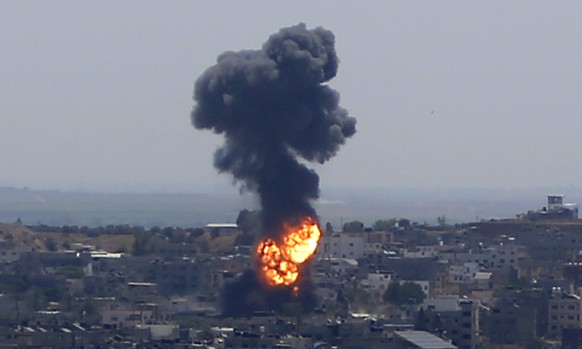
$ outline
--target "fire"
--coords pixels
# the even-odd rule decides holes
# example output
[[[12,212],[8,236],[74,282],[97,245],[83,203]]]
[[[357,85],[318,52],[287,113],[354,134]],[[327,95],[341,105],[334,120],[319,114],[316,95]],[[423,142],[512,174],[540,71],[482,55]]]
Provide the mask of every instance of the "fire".
[[[318,226],[310,217],[306,217],[299,225],[293,226],[286,223],[283,228],[284,232],[282,240],[279,244],[272,239],[268,238],[262,241],[257,247],[258,260],[260,268],[267,283],[272,286],[281,285],[291,285],[299,278],[299,265],[305,262],[314,254],[321,235],[321,232]]]

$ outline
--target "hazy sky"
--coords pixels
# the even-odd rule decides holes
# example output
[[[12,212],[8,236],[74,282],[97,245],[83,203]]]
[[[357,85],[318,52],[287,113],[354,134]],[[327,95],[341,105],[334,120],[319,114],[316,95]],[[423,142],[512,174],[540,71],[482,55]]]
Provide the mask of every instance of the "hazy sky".
[[[340,64],[338,75],[329,84],[341,93],[341,105],[358,119],[358,132],[325,166],[317,166],[322,188],[347,187],[428,188],[582,186],[581,136],[582,124],[582,1],[511,1],[380,1],[354,2],[322,1],[248,1],[17,1],[0,1],[0,185],[44,189],[99,191],[231,191],[229,175],[218,175],[212,165],[212,154],[223,138],[210,132],[195,130],[190,123],[194,80],[226,50],[258,49],[269,36],[280,28],[303,22],[310,28],[321,26],[334,31]]]

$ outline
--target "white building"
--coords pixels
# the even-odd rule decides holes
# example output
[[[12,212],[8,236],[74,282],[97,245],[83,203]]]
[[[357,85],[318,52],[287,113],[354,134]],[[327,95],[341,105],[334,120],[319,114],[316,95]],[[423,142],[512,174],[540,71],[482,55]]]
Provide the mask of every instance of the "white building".
[[[385,290],[392,281],[393,274],[390,272],[379,272],[375,273],[369,273],[366,279],[362,280],[361,283],[364,287],[371,289],[378,290]]]
[[[452,311],[459,311],[461,308],[459,304],[459,300],[460,300],[459,296],[455,295],[440,295],[433,298],[428,298],[424,300],[423,304],[423,308],[430,310],[439,312]]]
[[[358,263],[355,259],[345,258],[331,258],[329,261],[331,270],[334,274],[339,275],[353,274],[357,272],[358,268]]]
[[[318,248],[317,253],[319,258],[345,258],[356,259],[364,257],[365,248],[364,247],[364,233],[340,233],[335,235],[327,236],[322,238],[320,247]]]
[[[403,251],[403,256],[406,258],[432,258],[437,257],[438,253],[438,251],[437,246],[417,246],[416,248]]]
[[[519,259],[526,255],[526,251],[524,246],[509,244],[501,244],[496,246],[485,248],[476,252],[442,252],[438,254],[440,259],[452,264],[477,263],[485,268],[489,270],[512,268],[517,269]]]
[[[463,263],[463,265],[450,265],[448,273],[448,278],[449,282],[459,284],[470,284],[475,282],[476,274],[480,271],[480,267],[478,263],[472,262],[467,263]]]
[[[511,267],[517,269],[518,264],[518,260],[525,255],[525,247],[517,245],[508,244],[504,245],[500,245],[486,249],[489,254],[489,264],[483,264],[491,269],[502,269]]]

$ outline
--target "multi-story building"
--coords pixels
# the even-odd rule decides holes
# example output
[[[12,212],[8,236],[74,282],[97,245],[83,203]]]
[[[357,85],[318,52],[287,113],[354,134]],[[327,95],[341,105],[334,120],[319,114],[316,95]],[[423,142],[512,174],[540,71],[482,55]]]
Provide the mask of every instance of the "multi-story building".
[[[212,271],[209,267],[209,260],[204,260],[187,258],[182,258],[161,260],[156,260],[149,265],[149,269],[145,276],[146,281],[157,283],[160,290],[163,294],[183,294],[196,291],[212,285]]]
[[[423,304],[425,320],[424,327],[431,331],[438,331],[444,334],[460,349],[472,349],[476,348],[480,342],[479,333],[479,302],[474,300],[458,298],[458,296],[446,295],[434,298],[426,299]]]
[[[402,253],[405,258],[433,258],[437,257],[438,253],[438,247],[436,246],[417,246],[413,248],[404,249]]]
[[[439,258],[452,264],[477,263],[485,268],[489,270],[495,270],[511,268],[516,269],[518,268],[518,261],[522,258],[526,256],[526,252],[525,247],[511,244],[505,244],[481,249],[477,251],[459,252],[443,252],[439,253]]]
[[[573,294],[569,294],[556,287],[552,291],[548,304],[548,328],[547,335],[551,338],[561,338],[563,329],[576,328],[582,327],[582,302],[579,296]]]
[[[547,312],[548,292],[543,288],[522,289],[506,288],[498,290],[495,294],[496,302],[487,312],[487,319],[484,331],[492,344],[509,345],[518,345],[522,347],[528,348],[534,345],[536,338],[545,336],[547,325]]]
[[[364,257],[365,253],[364,242],[365,244],[365,237],[364,233],[340,233],[323,237],[317,252],[320,258],[347,258],[356,259]]]

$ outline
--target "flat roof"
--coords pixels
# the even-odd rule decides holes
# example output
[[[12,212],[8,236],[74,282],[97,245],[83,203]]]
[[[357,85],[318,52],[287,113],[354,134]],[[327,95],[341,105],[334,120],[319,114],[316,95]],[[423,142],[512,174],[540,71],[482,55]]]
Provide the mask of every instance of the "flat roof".
[[[238,225],[235,223],[209,223],[205,226],[208,228],[238,228]]]
[[[426,349],[457,349],[456,346],[434,335],[424,331],[407,330],[405,331],[395,331],[394,333],[398,336],[413,344],[419,348]]]

